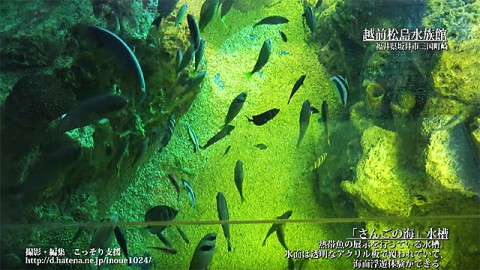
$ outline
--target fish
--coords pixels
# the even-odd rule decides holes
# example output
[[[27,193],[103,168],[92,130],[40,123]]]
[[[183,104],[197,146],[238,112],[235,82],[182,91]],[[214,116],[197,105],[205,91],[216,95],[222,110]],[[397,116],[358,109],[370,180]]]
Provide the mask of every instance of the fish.
[[[300,121],[299,119],[300,128],[299,139],[298,137],[297,147],[299,146],[305,134],[309,124],[311,113],[309,100],[307,100],[303,103],[302,108],[300,114]]]
[[[330,136],[328,126],[328,105],[326,101],[324,100],[322,103],[322,110],[321,117],[324,127],[324,133],[327,139],[327,143],[330,147]]]
[[[157,27],[161,24],[162,19],[166,17],[172,13],[176,6],[179,1],[180,0],[158,0],[157,10],[159,14],[159,17],[157,17],[158,22]]]
[[[125,234],[125,233],[122,229],[117,226],[115,226],[114,230],[114,234],[117,241],[123,253],[127,260],[128,262],[129,255],[128,257],[127,242]],[[129,261],[128,263],[129,267],[131,264]]]
[[[92,237],[89,248],[101,249],[105,250],[110,247],[113,241],[115,224],[118,220],[118,215],[112,214],[105,218],[101,220],[101,226],[97,228]]]
[[[148,147],[150,142],[150,138],[149,137],[145,137],[145,138],[142,142],[138,148],[137,152],[136,152],[134,160],[134,164],[136,164],[142,157],[146,151]]]
[[[189,240],[185,233],[179,228],[181,227],[176,226],[176,228],[179,234],[185,242],[185,243],[189,244],[190,241]]]
[[[138,60],[133,52],[123,40],[115,34],[106,29],[100,27],[94,26],[89,26],[88,30],[94,37],[97,43],[101,45],[101,47],[106,49],[115,58],[122,68],[128,71],[135,76],[138,81],[140,85],[141,96],[137,103],[137,106],[141,105],[145,100],[147,95],[145,81],[142,69]]]
[[[228,153],[231,147],[231,145],[229,145],[226,149],[223,155],[224,156]]]
[[[203,71],[199,72],[195,75],[194,76],[187,79],[186,87],[185,89],[185,93],[186,93],[197,90],[200,85],[203,81],[206,75],[206,71]]]
[[[308,168],[308,172],[309,170],[310,172],[315,170],[321,166],[323,164],[327,157],[327,153],[324,153],[320,155],[314,163],[313,165]]]
[[[257,61],[252,71],[247,73],[246,74],[247,78],[249,78],[255,73],[261,70],[263,67],[268,61],[271,53],[271,43],[270,39],[266,39],[268,40],[265,40],[260,51]]]
[[[217,207],[218,217],[220,221],[228,221],[229,219],[228,209],[227,205],[226,200],[222,192],[218,192],[216,197]],[[230,253],[231,249],[230,234],[229,228],[229,224],[222,224],[222,228],[224,232],[224,235],[227,241],[228,250]]]
[[[194,153],[196,153],[199,148],[200,148],[198,139],[197,139],[196,135],[191,127],[188,122],[185,122],[186,127],[189,134],[190,140],[192,141],[193,145]]]
[[[164,16],[159,15],[161,16],[158,16],[153,20],[152,25],[156,26],[157,30],[158,29],[162,21],[163,17]]]
[[[290,21],[286,18],[281,16],[270,16],[263,19],[257,23],[253,26],[254,28],[260,25],[269,25],[284,24],[289,22]]]
[[[169,118],[166,131],[163,136],[161,141],[160,146],[158,149],[158,152],[161,153],[163,149],[164,148],[166,147],[171,139],[172,135],[173,137],[175,125],[176,123],[174,115],[172,113]]]
[[[220,2],[219,0],[206,0],[202,6],[201,9],[200,14],[199,27],[202,32],[204,28],[205,28],[212,19],[214,16],[219,6]]]
[[[265,144],[261,143],[260,144],[256,144],[255,147],[260,148],[258,149],[263,150],[267,149],[267,146]]]
[[[237,189],[239,192],[241,198],[241,202],[244,202],[245,200],[244,198],[242,189],[244,176],[243,171],[243,164],[242,160],[237,160],[235,167],[234,174],[234,178]]]
[[[304,11],[306,21],[309,28],[312,32],[312,37],[316,36],[315,35],[316,25],[316,19],[315,15],[311,6],[307,6]]]
[[[182,60],[180,63],[179,67],[177,68],[176,72],[179,73],[188,66],[191,62],[193,58],[195,53],[195,49],[194,44],[191,44],[188,49],[184,52]]]
[[[166,205],[159,205],[151,208],[146,212],[145,217],[145,222],[162,222],[171,221],[175,218],[179,211]],[[157,235],[160,241],[162,241],[167,247],[171,248],[172,246],[170,242],[163,236],[162,232],[167,226],[161,225],[163,226],[147,226],[147,230],[151,233]]]
[[[186,179],[182,179],[183,184],[187,192],[189,198],[191,202],[192,207],[195,209],[195,195],[193,189],[189,183],[188,183]]]
[[[285,244],[284,238],[284,234],[283,232],[285,223],[274,223],[270,228],[262,244],[262,246],[265,246],[266,242],[266,241],[270,235],[274,232],[277,232],[277,236],[277,237],[284,248],[288,250],[288,249]],[[291,216],[292,212],[291,210],[290,210],[281,215],[282,216],[277,217],[277,219],[287,219]],[[280,230],[282,232],[278,233]]]
[[[210,146],[217,142],[231,133],[231,132],[234,128],[235,127],[231,125],[227,125],[229,126],[226,126],[216,134],[209,140],[208,139],[207,143],[203,146],[200,148],[205,149]]]
[[[86,100],[82,102],[77,106],[68,112],[59,122],[57,129],[60,133],[62,133],[91,124],[108,116],[108,114],[121,110],[127,105],[128,101],[122,96],[110,94],[102,94]]]
[[[293,96],[303,84],[306,77],[306,75],[302,75],[296,82],[293,87],[288,101],[287,104],[288,105],[290,103],[291,99]]]
[[[204,56],[205,48],[205,42],[206,42],[204,38],[201,38],[200,43],[198,48],[195,52],[195,72],[198,68],[200,63]]]
[[[287,42],[288,41],[287,37],[285,33],[281,31],[279,31],[279,33],[282,39],[282,41]]]
[[[216,233],[214,232],[206,235],[201,239],[195,250],[190,264],[189,269],[192,270],[208,269],[210,265],[215,251],[216,241]]]
[[[231,103],[227,114],[225,118],[225,122],[224,127],[225,127],[230,124],[233,120],[238,114],[242,108],[245,102],[247,97],[247,93],[245,92],[241,92]]]
[[[183,54],[181,49],[179,49],[177,50],[176,59],[176,70],[179,70],[183,59]]]
[[[252,116],[252,119],[247,116],[247,118],[249,122],[253,122],[255,125],[260,126],[265,124],[276,116],[280,110],[276,108],[274,108],[260,114]]]
[[[177,180],[176,179],[173,174],[168,174],[167,176],[170,181],[174,187],[177,193],[177,198],[179,198],[180,194],[180,187]]]
[[[199,48],[200,42],[200,32],[198,24],[193,15],[189,14],[187,15],[187,19],[190,35],[190,39],[191,41],[194,45],[195,50],[197,50]]]
[[[292,257],[288,257],[288,265],[287,269],[290,270],[295,270],[294,259],[293,261]]]
[[[342,104],[346,107],[347,103],[348,96],[349,92],[349,88],[347,79],[346,79],[340,75],[337,75],[330,78],[330,80],[332,80],[339,96]]]
[[[226,15],[231,9],[235,3],[237,1],[235,0],[225,0],[222,2],[221,11],[221,19],[223,23],[224,21],[224,19]]]
[[[320,7],[323,1],[322,0],[318,0],[314,8],[316,9]]]
[[[312,114],[315,114],[320,112],[318,109],[312,106],[310,108]]]
[[[177,27],[181,22],[185,16],[186,14],[187,9],[187,5],[185,2],[180,8],[177,13],[175,24],[175,27]]]
[[[177,253],[177,251],[173,249],[164,247],[152,247],[150,246],[146,248],[148,248],[158,250],[168,254],[172,254],[173,255]]]

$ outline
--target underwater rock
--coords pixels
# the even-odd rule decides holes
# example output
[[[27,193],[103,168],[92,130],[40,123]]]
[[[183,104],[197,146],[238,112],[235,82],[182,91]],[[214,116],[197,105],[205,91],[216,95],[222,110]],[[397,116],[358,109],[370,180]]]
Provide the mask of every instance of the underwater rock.
[[[367,86],[366,91],[366,98],[365,96],[366,102],[365,100],[366,106],[368,111],[371,116],[380,116],[382,112],[383,99],[385,92],[385,91],[382,86],[376,83],[371,83]]]
[[[472,125],[472,138],[474,142],[475,146],[477,150],[477,157],[480,158],[480,117],[476,117],[473,124]]]
[[[392,111],[393,117],[396,123],[402,126],[406,123],[407,119],[409,116],[411,111],[415,105],[415,96],[412,92],[406,91],[400,94],[395,100],[391,102],[390,106]]]
[[[368,112],[366,108],[364,101],[360,101],[351,106],[350,111],[350,119],[352,123],[352,124],[359,133],[362,133],[367,129],[373,126],[374,126],[374,124],[372,120],[368,117]]]
[[[363,155],[357,166],[356,176],[353,182],[347,181],[342,181],[342,188],[358,200],[354,200],[361,217],[362,216],[372,215],[372,213],[378,213],[382,215],[395,216],[408,216],[411,209],[411,205],[410,196],[406,181],[408,178],[407,172],[401,169],[398,160],[398,144],[400,139],[397,133],[374,126],[367,129],[363,134],[361,141],[363,151]]]

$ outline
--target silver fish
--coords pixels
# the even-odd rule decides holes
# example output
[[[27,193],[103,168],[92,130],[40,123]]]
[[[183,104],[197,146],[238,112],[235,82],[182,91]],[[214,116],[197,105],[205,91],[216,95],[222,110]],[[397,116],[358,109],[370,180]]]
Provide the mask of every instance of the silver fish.
[[[176,27],[180,24],[184,17],[186,13],[187,9],[187,4],[185,4],[187,3],[183,4],[179,10],[178,10],[175,23],[175,27]]]
[[[195,195],[193,189],[189,183],[184,179],[182,179],[183,184],[186,190],[188,195],[191,202],[192,207],[195,208]]]
[[[305,134],[309,124],[311,113],[310,104],[309,100],[307,100],[303,103],[302,108],[300,114],[300,121],[299,119],[300,128],[299,139],[298,137],[297,147],[299,146]]]
[[[218,192],[217,197],[216,195],[217,208],[218,216],[219,220],[224,221],[228,221],[229,219],[228,208],[225,197],[224,196],[222,192]],[[222,228],[224,232],[225,237],[227,241],[228,250],[230,253],[231,249],[230,234],[229,228],[229,224],[222,224]]]
[[[199,270],[208,269],[213,257],[215,251],[216,241],[216,233],[211,233],[204,236],[199,243],[196,248],[191,261],[189,269],[192,270]]]
[[[185,124],[187,128],[190,138],[194,146],[194,153],[196,153],[199,148],[200,148],[198,139],[197,139],[196,135],[191,127],[188,122],[185,122]]]

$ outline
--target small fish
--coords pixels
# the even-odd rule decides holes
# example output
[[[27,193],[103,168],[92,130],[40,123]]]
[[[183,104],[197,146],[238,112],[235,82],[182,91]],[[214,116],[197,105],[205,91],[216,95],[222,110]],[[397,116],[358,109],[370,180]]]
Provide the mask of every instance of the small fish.
[[[178,73],[179,73],[189,65],[193,58],[195,53],[195,49],[194,44],[191,44],[188,49],[187,49],[183,55],[182,61],[176,71]]]
[[[167,129],[163,137],[158,150],[159,153],[162,152],[163,148],[165,148],[168,144],[171,139],[172,135],[173,137],[175,125],[176,123],[174,115],[173,114],[169,117]]]
[[[160,15],[154,19],[152,23],[152,25],[154,25],[157,29],[157,31],[162,21],[163,17],[164,16]]]
[[[182,238],[185,242],[185,243],[189,244],[190,241],[189,240],[185,233],[177,226],[176,227],[176,228],[178,232]]]
[[[281,31],[279,31],[279,33],[282,39],[282,41],[287,42],[288,41],[287,37],[285,33]]]
[[[304,11],[305,11],[305,17],[307,24],[309,28],[312,32],[312,37],[316,36],[315,35],[316,25],[316,19],[315,15],[311,6],[307,6]]]
[[[225,122],[224,127],[225,127],[230,124],[233,120],[238,114],[242,108],[245,102],[247,97],[247,93],[245,92],[241,92],[231,103],[228,112],[225,118]]]
[[[198,73],[195,76],[188,78],[187,83],[187,85],[184,92],[186,93],[197,90],[200,85],[205,77],[206,73],[206,71],[202,71]]]
[[[327,157],[327,153],[322,153],[317,159],[308,169],[309,172],[316,170],[318,168],[323,164]]]
[[[171,14],[174,10],[179,0],[158,0],[157,10],[160,15],[160,17],[164,18]],[[161,18],[160,21],[161,23]]]
[[[203,146],[200,148],[205,149],[210,146],[217,142],[231,133],[231,132],[234,128],[235,127],[231,125],[227,125],[229,126],[226,126],[216,134],[209,140],[208,139],[207,143]]]
[[[255,27],[261,25],[266,25],[266,24],[270,25],[283,24],[287,23],[290,21],[286,18],[281,16],[270,16],[263,19],[257,23],[252,27]]]
[[[179,211],[177,210],[165,205],[159,205],[151,208],[146,212],[145,217],[145,222],[160,222],[171,221],[175,218]],[[162,233],[167,226],[147,226],[147,230],[151,233],[156,235],[162,243],[164,243],[167,247],[172,248],[171,244],[168,240]]]
[[[288,250],[288,249],[285,244],[283,231],[284,229],[285,223],[274,223],[269,230],[262,244],[262,246],[265,246],[266,242],[266,241],[270,235],[274,232],[278,233],[277,234],[277,237],[284,248]],[[281,215],[282,216],[277,217],[277,219],[287,219],[291,216],[292,212],[291,210],[290,210]],[[279,232],[280,230],[280,234]]]
[[[248,115],[247,118],[249,122],[253,122],[255,125],[260,126],[265,124],[276,116],[280,110],[276,108],[275,108],[267,111],[258,115],[256,115],[252,116],[252,119],[248,118]]]
[[[65,117],[60,120],[57,128],[59,132],[63,133],[74,129],[86,126],[106,117],[111,113],[121,110],[127,105],[127,100],[122,96],[110,94],[104,94],[85,100],[68,112]]]
[[[117,226],[115,226],[114,230],[114,234],[117,241],[123,253],[127,260],[128,260],[129,256],[128,257],[127,242],[125,232]],[[128,263],[129,267],[131,263],[129,261]]]
[[[299,119],[300,128],[299,139],[298,137],[297,147],[299,146],[305,134],[309,124],[311,113],[309,100],[307,100],[303,103],[302,108],[300,114],[300,121]]]
[[[231,145],[229,145],[226,149],[223,155],[224,156],[230,151]]]
[[[148,248],[158,250],[168,254],[172,254],[173,255],[177,253],[177,251],[173,249],[164,247],[146,247]]]
[[[201,38],[200,43],[198,48],[195,52],[195,72],[198,68],[200,63],[204,56],[205,46],[205,42],[206,42],[204,38]]]
[[[195,209],[195,195],[193,189],[189,183],[188,183],[186,179],[182,179],[183,184],[186,190],[188,195],[191,202],[192,207]]]
[[[321,117],[324,127],[324,133],[327,139],[327,143],[330,147],[330,136],[328,126],[328,105],[326,101],[324,100],[322,103],[322,110]]]
[[[176,70],[179,70],[183,59],[183,54],[181,50],[182,49],[178,49],[177,51],[176,58]]]
[[[134,164],[136,164],[142,157],[146,151],[148,147],[150,142],[150,138],[149,137],[145,137],[145,138],[142,142],[138,148],[137,152],[136,152],[134,160]]]
[[[266,63],[268,62],[271,52],[271,43],[270,39],[266,39],[263,44],[256,63],[252,71],[245,74],[249,78],[255,73],[261,70]]]
[[[228,209],[227,205],[226,200],[222,192],[218,192],[216,197],[218,217],[220,221],[228,221],[229,219]],[[230,253],[231,249],[230,234],[229,228],[229,224],[222,224],[222,228],[224,232],[224,235],[227,241],[228,250]]]
[[[90,244],[89,248],[100,248],[105,250],[110,247],[113,241],[115,224],[116,223],[118,219],[116,215],[112,214],[106,218],[101,221],[102,226],[97,229],[93,235]]]
[[[314,8],[316,9],[320,7],[323,1],[322,0],[318,0]]]
[[[236,164],[234,172],[234,178],[237,189],[239,192],[241,198],[241,202],[244,202],[245,200],[243,194],[243,181],[244,177],[243,170],[243,162],[240,160],[239,159],[236,163]]]
[[[177,193],[177,199],[179,198],[180,194],[180,187],[177,180],[176,179],[173,174],[168,174],[167,176],[168,178],[171,182],[175,189]]]
[[[260,144],[256,144],[255,147],[260,148],[258,149],[263,150],[267,149],[267,146],[265,144],[261,143]]]
[[[197,50],[199,48],[200,42],[200,32],[198,24],[193,15],[189,14],[187,16],[188,27],[189,25],[190,39],[191,41],[194,45],[195,50]]]
[[[202,6],[201,8],[200,15],[199,25],[201,32],[205,28],[212,19],[214,16],[219,6],[220,2],[219,0],[206,0]]]
[[[187,4],[185,4],[187,3],[183,4],[179,10],[178,10],[175,23],[175,27],[177,27],[181,22],[185,16],[186,14],[187,8]]]
[[[221,11],[221,18],[222,22],[223,22],[226,15],[231,9],[236,1],[237,0],[224,0],[222,4]]]
[[[309,108],[311,109],[311,113],[314,114],[321,112],[316,108],[312,106]]]
[[[306,77],[306,75],[302,75],[296,82],[293,87],[288,101],[287,104],[287,105],[289,104],[291,99],[293,96],[303,84]]]
[[[211,233],[204,236],[199,243],[196,248],[191,261],[189,269],[191,270],[204,269],[208,269],[213,257],[215,251],[216,241],[216,233]]]
[[[347,103],[348,96],[349,92],[349,88],[347,79],[339,75],[337,75],[330,78],[330,80],[332,80],[338,93],[342,104],[346,107]]]
[[[194,148],[194,153],[196,153],[199,148],[199,142],[196,136],[196,135],[191,127],[188,122],[185,122],[186,127],[189,134],[190,140],[192,141]]]

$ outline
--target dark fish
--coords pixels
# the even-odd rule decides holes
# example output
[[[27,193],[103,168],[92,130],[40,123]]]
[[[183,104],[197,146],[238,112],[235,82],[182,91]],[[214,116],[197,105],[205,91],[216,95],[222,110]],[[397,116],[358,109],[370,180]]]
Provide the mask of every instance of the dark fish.
[[[279,33],[283,41],[286,42],[288,41],[287,37],[285,33],[281,31],[279,31]]]
[[[146,151],[149,145],[150,140],[149,137],[145,137],[145,138],[142,142],[138,148],[138,149],[135,155],[134,164],[136,164],[142,157]]]
[[[158,29],[162,21],[163,17],[164,16],[160,15],[154,19],[152,23],[152,25],[156,26],[157,30]]]
[[[189,240],[185,233],[177,226],[176,227],[176,228],[178,232],[184,241],[185,241],[188,245],[190,241]]]
[[[322,0],[318,0],[315,6],[315,9],[320,7],[322,3]]]
[[[179,1],[180,0],[158,0],[157,10],[160,15],[159,16],[156,20],[158,19],[158,21],[157,28],[161,23],[162,19],[166,17],[172,13],[176,6]]]
[[[224,153],[224,156],[228,153],[231,147],[231,145],[229,145],[226,149]]]
[[[208,269],[213,257],[215,251],[216,239],[216,233],[211,233],[204,236],[199,243],[196,248],[191,261],[189,269],[192,270]]]
[[[225,127],[230,124],[232,120],[236,117],[242,108],[246,100],[247,94],[246,92],[242,92],[231,102],[227,115],[226,115],[224,127]]]
[[[187,15],[187,20],[189,28],[191,42],[194,44],[195,51],[196,50],[199,48],[200,42],[200,32],[199,27],[195,18],[190,14]]]
[[[203,31],[203,30],[212,19],[214,16],[218,8],[220,1],[218,0],[206,0],[202,6],[201,8],[200,15],[199,26],[201,31]]]
[[[179,73],[188,66],[191,62],[194,56],[195,52],[194,44],[191,44],[188,49],[187,49],[183,55],[182,61],[176,71],[178,73]]]
[[[189,198],[191,202],[192,208],[196,209],[195,208],[195,195],[193,189],[186,179],[182,179],[183,184],[187,192]]]
[[[165,205],[160,205],[151,208],[146,212],[145,217],[145,222],[159,222],[170,221],[174,219],[178,213],[178,210],[177,210]],[[162,234],[162,231],[168,226],[146,226],[149,232],[156,235],[166,246],[171,247],[171,245],[168,241]]]
[[[176,58],[176,70],[179,70],[183,59],[183,54],[181,50],[182,49],[178,49],[177,51]]]
[[[198,68],[200,63],[204,56],[205,46],[205,39],[201,38],[200,43],[198,48],[195,52],[195,72]]]
[[[265,144],[261,143],[260,144],[256,144],[255,147],[260,148],[258,149],[263,150],[267,149],[267,146]]]
[[[285,223],[274,223],[269,230],[262,244],[263,247],[266,243],[267,238],[274,232],[277,232],[277,236],[282,245],[283,246],[287,249],[284,241],[283,232]],[[276,218],[279,219],[287,219],[291,216],[292,212],[291,210]],[[279,234],[278,231],[281,231]]]
[[[221,11],[221,19],[223,23],[224,19],[224,18],[226,15],[231,9],[236,1],[237,0],[224,0],[222,4]]]
[[[328,105],[326,101],[324,100],[322,103],[322,110],[321,117],[324,127],[324,133],[327,138],[327,142],[329,146],[330,144],[330,139],[328,125]]]
[[[241,202],[244,202],[243,189],[242,190],[244,174],[243,173],[243,164],[241,160],[237,160],[234,172],[234,178],[237,189],[239,192],[241,198]]]
[[[271,52],[271,43],[270,39],[267,39],[263,44],[256,63],[252,71],[247,73],[246,74],[246,75],[248,78],[252,76],[255,73],[262,69],[264,65],[268,62]]]
[[[162,138],[159,149],[158,150],[159,153],[167,146],[172,137],[174,133],[174,128],[176,123],[174,115],[172,114],[169,118],[167,128]]]
[[[172,254],[172,255],[177,253],[177,251],[173,249],[164,247],[146,247],[148,248],[158,250],[168,254]]]
[[[114,230],[114,234],[117,241],[123,253],[127,260],[128,260],[129,256],[128,257],[127,242],[126,237],[124,231],[117,226],[115,226]],[[129,265],[132,263],[128,262],[128,266]]]
[[[287,23],[290,21],[286,18],[281,16],[271,16],[263,19],[254,25],[254,27],[261,25],[265,25],[266,24],[270,25],[283,24]]]
[[[218,217],[220,221],[228,221],[229,219],[228,209],[227,205],[226,200],[222,192],[218,192],[216,197]],[[231,250],[230,233],[229,228],[229,224],[222,224],[222,228],[224,232],[224,236],[226,237],[228,249],[229,253]]]
[[[288,101],[287,104],[287,105],[289,104],[291,99],[293,96],[303,84],[306,77],[306,75],[302,75],[296,82],[293,87]]]
[[[209,140],[207,142],[203,147],[200,148],[205,149],[223,138],[231,133],[231,132],[234,128],[235,127],[231,125],[227,125],[229,126],[226,126],[220,131],[216,134]]]
[[[176,27],[180,24],[184,17],[186,13],[187,9],[187,4],[185,4],[187,3],[183,4],[179,10],[178,10],[175,23],[175,27]]]
[[[305,134],[309,124],[311,113],[309,100],[307,100],[303,103],[302,108],[300,114],[300,121],[299,119],[300,128],[299,139],[298,137],[297,147],[299,146]]]
[[[175,175],[169,174],[167,176],[171,182],[173,186],[174,186],[177,193],[177,199],[179,198],[180,194],[180,187],[178,183],[178,182],[174,176]]]
[[[190,140],[192,141],[194,148],[194,152],[195,154],[200,147],[199,144],[199,142],[196,135],[191,127],[188,122],[185,122],[186,127],[189,134]]]
[[[94,249],[100,248],[105,250],[110,247],[113,241],[114,235],[114,230],[115,224],[118,220],[116,215],[113,214],[108,217],[102,220],[101,224],[102,224],[95,232],[92,237],[89,248],[96,248]]]
[[[252,116],[252,119],[251,119],[247,117],[248,121],[253,122],[255,125],[260,126],[265,124],[276,116],[280,110],[276,108],[275,108],[267,111],[258,115],[256,115]]]
[[[65,117],[61,119],[58,125],[58,129],[61,133],[72,130],[76,128],[83,127],[93,123],[105,117],[110,113],[118,111],[125,107],[127,101],[124,97],[116,95],[108,94],[103,95],[99,95],[84,101],[67,113]]]
[[[288,250],[288,248],[285,242],[285,239],[283,225],[280,229],[276,230],[276,234],[279,241],[283,247],[287,250]]]
[[[330,78],[330,80],[332,80],[338,93],[342,104],[346,107],[347,103],[347,100],[349,92],[349,88],[347,79],[339,75],[337,75]]]
[[[200,85],[205,77],[206,75],[206,71],[202,71],[198,73],[193,77],[188,78],[187,83],[187,85],[185,89],[185,93],[186,93],[197,90]]]
[[[305,16],[307,24],[309,28],[312,32],[312,37],[316,36],[315,35],[316,25],[316,19],[315,15],[311,6],[307,6],[305,9]]]
[[[93,35],[97,42],[98,43],[116,58],[120,65],[123,69],[127,70],[135,76],[139,83],[141,88],[141,96],[137,104],[141,105],[146,98],[146,86],[142,69],[135,55],[125,42],[121,39],[115,34],[103,28],[94,26],[88,27],[89,32]]]
[[[316,108],[312,106],[309,108],[311,109],[311,113],[314,114],[321,112]]]
[[[292,258],[293,257],[288,257],[288,265],[287,269],[290,270],[295,270],[295,267],[294,262]]]

